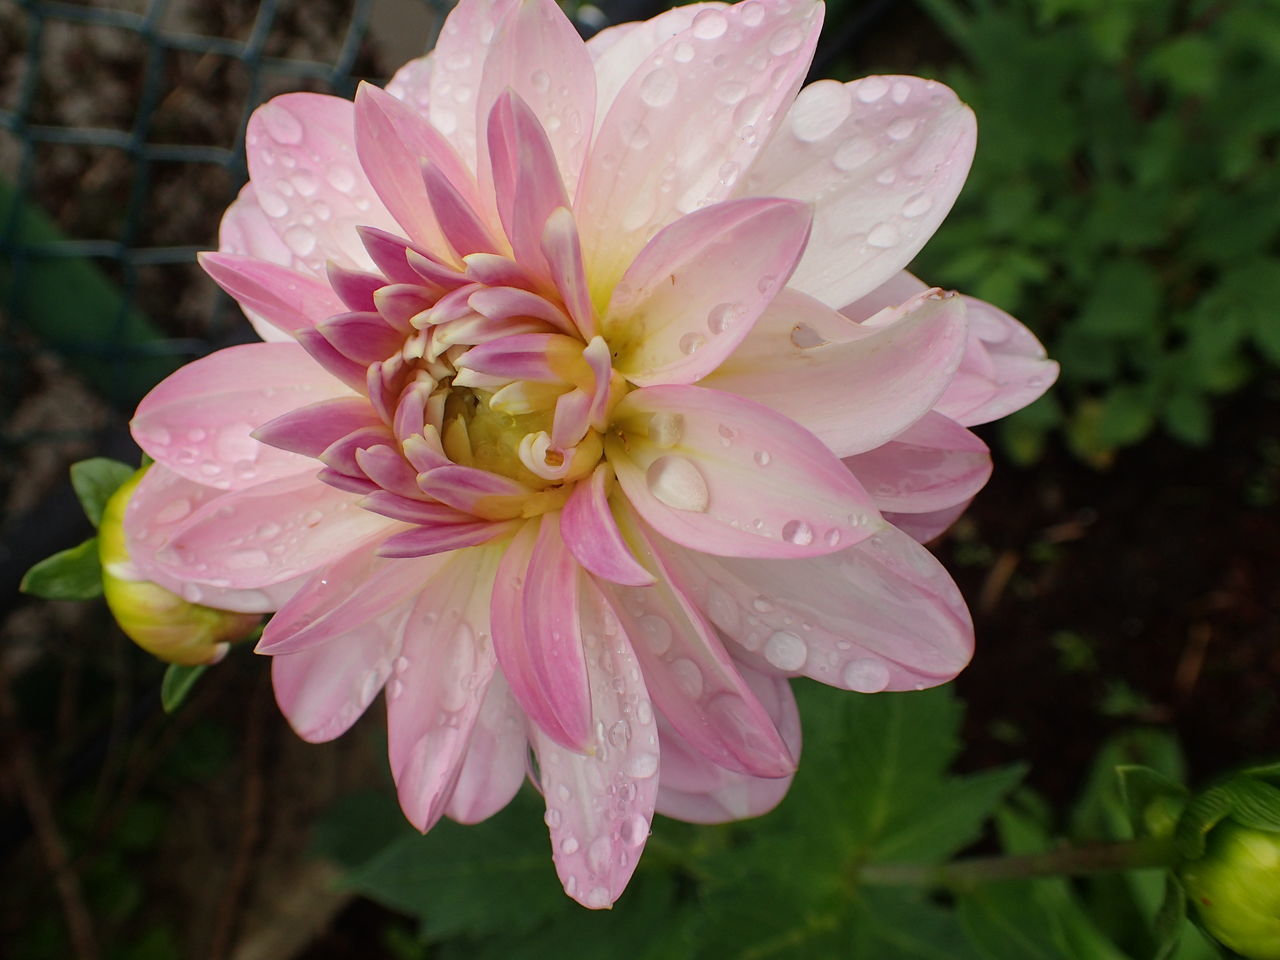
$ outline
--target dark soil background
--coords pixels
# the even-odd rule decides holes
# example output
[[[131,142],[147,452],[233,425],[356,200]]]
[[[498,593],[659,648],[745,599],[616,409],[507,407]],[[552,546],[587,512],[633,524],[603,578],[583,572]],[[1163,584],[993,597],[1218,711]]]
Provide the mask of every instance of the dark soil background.
[[[970,602],[978,628],[978,655],[957,684],[968,705],[963,766],[973,770],[1024,759],[1032,765],[1028,783],[1062,808],[1076,796],[1101,741],[1142,723],[1174,732],[1186,749],[1193,778],[1207,779],[1238,763],[1280,755],[1280,511],[1280,383],[1270,383],[1223,406],[1211,445],[1199,450],[1158,438],[1121,453],[1106,472],[1084,465],[1055,446],[1028,470],[1002,463],[965,518],[936,547]],[[262,660],[240,655],[206,677],[182,712],[169,719],[158,710],[159,668],[131,648],[96,604],[31,603],[8,593],[0,582],[0,700],[4,751],[0,777],[0,944],[45,942],[31,932],[77,922],[75,903],[106,934],[145,940],[155,917],[185,917],[183,927],[160,933],[181,945],[181,956],[319,960],[376,954],[377,932],[393,916],[333,891],[331,870],[307,858],[310,822],[337,796],[384,781],[378,710],[343,741],[317,748],[298,743],[274,709]],[[53,552],[87,534],[62,479],[69,461],[123,445],[123,412],[109,408],[20,318],[0,313],[4,562],[21,573],[23,551]],[[45,36],[46,78],[31,122],[128,126],[142,78],[136,33],[60,24]],[[67,148],[45,157],[31,195],[74,238],[112,236],[117,197],[136,173],[124,154]],[[907,72],[953,55],[912,4],[869,2],[829,29],[815,72],[839,61]],[[160,130],[170,141],[232,145],[247,91],[237,63],[174,57]],[[218,218],[237,184],[221,167],[176,164],[157,172],[145,242],[210,246]],[[169,335],[211,342],[244,335],[194,266],[173,265],[140,274],[136,299]],[[271,44],[278,56],[332,61],[352,8],[345,0],[284,4]],[[33,33],[24,7],[0,5],[0,108],[12,108]],[[181,29],[244,39],[257,4],[173,4]],[[404,55],[393,3],[387,3],[355,59],[358,75],[383,78]],[[0,177],[17,175],[18,137],[0,135]],[[423,18],[422,4],[402,0],[406,15]],[[133,876],[129,902],[110,899]],[[620,19],[649,15],[637,5]]]

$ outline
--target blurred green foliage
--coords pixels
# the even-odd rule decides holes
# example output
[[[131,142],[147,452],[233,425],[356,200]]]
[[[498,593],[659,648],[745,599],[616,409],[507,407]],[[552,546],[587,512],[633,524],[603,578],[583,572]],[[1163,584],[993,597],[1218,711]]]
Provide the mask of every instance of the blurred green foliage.
[[[955,210],[914,266],[931,282],[963,289],[1011,311],[1038,332],[1062,367],[1061,383],[1049,396],[1001,425],[1007,450],[1022,462],[1036,459],[1049,432],[1060,430],[1075,454],[1098,465],[1159,429],[1194,447],[1211,439],[1215,398],[1241,390],[1280,364],[1280,1],[1265,0],[919,0],[962,57],[940,74],[978,114],[980,141],[971,177]]]

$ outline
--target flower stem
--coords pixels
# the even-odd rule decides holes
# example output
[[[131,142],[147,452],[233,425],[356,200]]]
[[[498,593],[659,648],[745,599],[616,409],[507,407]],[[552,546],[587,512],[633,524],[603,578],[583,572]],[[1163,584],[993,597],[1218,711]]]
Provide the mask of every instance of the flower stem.
[[[917,864],[899,863],[865,864],[858,871],[858,881],[873,886],[916,886],[965,891],[989,882],[1012,879],[1118,872],[1136,869],[1167,867],[1175,864],[1177,855],[1171,838],[1143,838],[1129,841],[1074,847],[1068,846],[1038,853],[965,859],[943,864]]]

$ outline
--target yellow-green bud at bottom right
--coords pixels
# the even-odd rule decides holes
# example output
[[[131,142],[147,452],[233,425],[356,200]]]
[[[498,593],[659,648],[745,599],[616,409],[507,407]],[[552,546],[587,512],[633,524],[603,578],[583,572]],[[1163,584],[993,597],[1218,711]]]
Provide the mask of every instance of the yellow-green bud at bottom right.
[[[231,642],[247,637],[261,621],[261,615],[230,612],[192,603],[156,584],[138,577],[129,558],[123,524],[127,504],[147,468],[143,467],[118,488],[105,505],[98,535],[104,594],[111,612],[125,634],[141,647],[165,662],[191,666],[216,662],[224,656]]]
[[[1217,940],[1249,960],[1280,960],[1280,833],[1248,828],[1227,819],[1209,833],[1205,856],[1184,865],[1179,871],[1179,877],[1202,927]]]

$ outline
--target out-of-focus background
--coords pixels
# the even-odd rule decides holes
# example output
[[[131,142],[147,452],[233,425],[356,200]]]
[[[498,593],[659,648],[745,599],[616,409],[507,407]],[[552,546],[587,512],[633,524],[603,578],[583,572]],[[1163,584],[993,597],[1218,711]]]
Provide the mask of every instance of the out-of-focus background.
[[[101,453],[136,461],[125,424],[136,400],[178,363],[253,336],[234,305],[194,266],[194,252],[216,246],[217,221],[244,179],[243,126],[254,105],[285,90],[351,93],[359,79],[385,80],[399,64],[429,48],[448,3],[438,0],[0,0],[0,744],[0,957],[136,960],[536,955],[550,943],[566,956],[633,956],[657,922],[685,903],[721,919],[660,956],[810,956],[850,904],[818,898],[778,906],[792,926],[740,922],[762,887],[747,850],[764,843],[758,863],[785,863],[794,835],[768,824],[816,822],[832,812],[803,808],[823,780],[840,780],[842,734],[820,726],[833,709],[817,690],[801,690],[810,753],[795,794],[765,826],[700,830],[659,820],[636,887],[604,921],[560,902],[533,799],[491,829],[442,830],[411,859],[386,781],[378,716],[332,745],[299,743],[272,705],[264,662],[243,650],[207,674],[176,715],[159,710],[160,667],[123,639],[100,604],[33,601],[16,590],[30,564],[90,535],[66,478],[70,462]],[[1000,458],[993,482],[936,549],[959,580],[978,622],[979,654],[956,687],[966,706],[957,767],[971,773],[1026,762],[1024,803],[1051,834],[1089,835],[1089,813],[1061,814],[1086,793],[1104,743],[1122,760],[1173,743],[1196,781],[1280,750],[1280,2],[1256,0],[832,0],[812,78],[907,72],[943,78],[977,111],[981,138],[972,176],[953,214],[913,268],[928,281],[990,299],[1028,323],[1064,368],[1059,386],[1034,407],[983,434]],[[575,12],[583,34],[663,8],[647,0],[606,1]],[[1114,917],[1116,941],[1139,957],[1143,937]],[[720,881],[689,866],[688,850],[733,875]],[[493,896],[463,896],[479,876]]]

